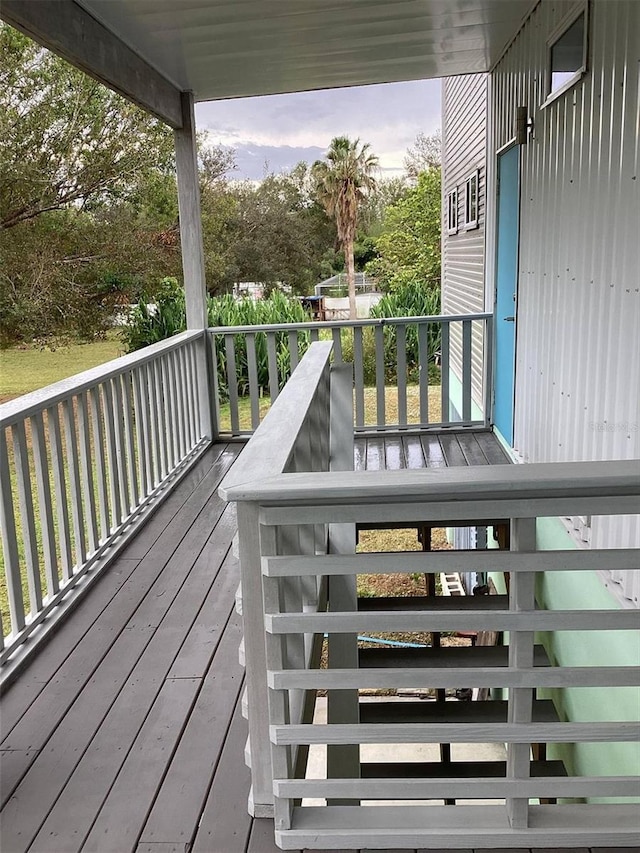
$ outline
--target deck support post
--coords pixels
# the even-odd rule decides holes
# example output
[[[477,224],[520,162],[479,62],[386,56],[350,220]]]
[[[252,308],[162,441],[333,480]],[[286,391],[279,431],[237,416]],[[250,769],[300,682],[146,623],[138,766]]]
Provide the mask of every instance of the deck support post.
[[[512,572],[509,591],[509,610],[519,612],[531,612],[535,610],[535,572]],[[529,631],[510,632],[509,643],[509,667],[517,669],[530,669],[534,662],[534,631]],[[508,723],[532,723],[534,688],[509,688]],[[507,778],[517,780],[530,778],[530,753],[531,745],[527,743],[508,743],[507,748]],[[511,550],[531,552],[536,551],[536,518],[516,518],[511,520]],[[524,829],[528,827],[529,806],[527,798],[510,798],[505,801],[510,824],[513,829]]]
[[[211,357],[211,349],[206,331],[207,325],[207,299],[202,231],[193,93],[181,92],[182,127],[174,131],[182,261],[185,294],[187,330],[203,330],[203,335],[197,350],[197,376],[200,405],[200,420],[202,435],[212,439],[217,437],[218,429],[214,414]]]

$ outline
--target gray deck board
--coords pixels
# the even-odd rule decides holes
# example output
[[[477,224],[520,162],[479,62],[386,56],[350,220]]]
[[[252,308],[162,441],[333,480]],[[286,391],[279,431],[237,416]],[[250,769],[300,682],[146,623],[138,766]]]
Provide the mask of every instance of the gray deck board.
[[[238,579],[237,565],[229,550],[236,526],[233,508],[224,509],[216,494],[217,483],[240,449],[219,444],[204,455],[159,508],[107,574],[96,585],[0,700],[4,737],[2,789],[8,802],[2,812],[2,853],[69,853],[94,850],[105,853],[277,853],[271,820],[250,818],[246,810],[250,776],[243,756],[247,727],[241,713],[242,672],[238,663],[239,621],[233,606]],[[359,438],[355,458],[370,468],[400,465],[411,467],[442,466],[448,461],[436,435]],[[492,436],[473,435],[488,464],[508,461]],[[458,442],[460,464],[469,464],[471,457]]]

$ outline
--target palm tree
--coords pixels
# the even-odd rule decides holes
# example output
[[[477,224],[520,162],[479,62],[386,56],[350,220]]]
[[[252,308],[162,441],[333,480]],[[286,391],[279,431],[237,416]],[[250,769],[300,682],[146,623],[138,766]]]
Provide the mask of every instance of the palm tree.
[[[374,173],[378,166],[378,158],[370,152],[370,145],[361,143],[359,139],[352,141],[347,137],[337,137],[332,140],[325,161],[315,161],[312,170],[317,197],[329,216],[336,222],[338,240],[344,251],[347,273],[350,319],[356,319],[354,251],[354,242],[356,231],[359,204],[368,192],[375,189],[376,183]]]

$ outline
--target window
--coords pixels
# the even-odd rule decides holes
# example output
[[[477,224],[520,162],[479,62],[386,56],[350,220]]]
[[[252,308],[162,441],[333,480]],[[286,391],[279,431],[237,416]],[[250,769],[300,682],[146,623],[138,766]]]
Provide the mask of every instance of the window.
[[[455,234],[458,230],[458,194],[457,187],[448,193],[447,198],[447,228],[448,234]]]
[[[475,170],[468,178],[465,185],[465,217],[464,224],[466,229],[478,228],[479,189],[479,170]]]
[[[587,24],[587,13],[585,5],[578,13],[574,11],[568,21],[566,19],[560,27],[551,37],[548,42],[549,56],[549,72],[547,93],[549,98],[554,97],[569,88],[582,77],[586,70]]]

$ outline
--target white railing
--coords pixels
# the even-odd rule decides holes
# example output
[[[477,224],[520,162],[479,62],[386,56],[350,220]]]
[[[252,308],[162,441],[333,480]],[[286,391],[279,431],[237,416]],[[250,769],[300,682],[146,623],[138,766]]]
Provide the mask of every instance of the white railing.
[[[248,436],[256,429],[269,407],[276,399],[310,343],[320,340],[332,340],[334,364],[348,363],[353,366],[354,426],[357,432],[388,431],[488,425],[490,377],[488,367],[491,350],[491,314],[414,317],[235,327],[210,328],[216,367],[215,397],[220,435]],[[461,388],[456,414],[451,405],[452,350],[451,340],[458,340],[460,356],[457,368]],[[472,395],[473,382],[482,385],[481,415],[477,412]]]
[[[331,342],[316,342],[310,347],[274,405],[221,485],[220,492],[224,498],[228,491],[254,479],[257,472],[266,478],[292,472],[323,472],[329,470],[331,453],[330,438],[331,411],[334,404],[330,394],[330,375],[345,372],[345,368],[330,368]],[[246,669],[246,705],[248,709],[249,733],[248,750],[252,771],[251,809],[258,816],[263,816],[273,803],[270,753],[266,750],[269,722],[265,676],[267,661],[262,622],[262,584],[260,566],[261,550],[270,548],[275,552],[302,551],[309,554],[325,551],[327,536],[325,527],[311,523],[295,529],[291,541],[286,530],[280,531],[277,542],[256,544],[257,521],[252,503],[239,503],[237,514],[241,576],[241,597],[244,626],[244,657]],[[314,578],[304,581],[297,579],[290,584],[284,584],[283,593],[294,606],[313,612],[317,611],[326,594]],[[319,649],[302,635],[289,643],[289,655],[304,667],[316,663]],[[300,722],[309,716],[305,692],[291,691],[290,718]],[[293,761],[304,761],[304,753],[292,752]],[[353,445],[353,431],[345,446]],[[350,390],[350,381],[341,385]]]
[[[151,505],[210,440],[199,364],[204,363],[205,332],[185,333],[1,405],[0,410],[0,515],[4,563],[0,581],[6,595],[0,633],[0,658],[2,680],[10,676],[24,652],[24,642],[29,636],[28,650],[35,648],[34,631],[43,637],[67,608],[75,591],[97,576],[99,568],[123,546]]]
[[[638,569],[638,550],[537,551],[536,524],[537,517],[636,513],[640,496],[640,463],[628,461],[379,472],[302,471],[264,475],[264,444],[258,445],[242,478],[223,484],[223,496],[238,503],[242,581],[252,585],[251,601],[243,599],[247,667],[253,670],[253,693],[249,698],[250,719],[256,713],[251,759],[256,813],[267,814],[272,802],[277,842],[283,849],[347,849],[481,847],[564,847],[638,844],[640,837],[638,807],[623,800],[640,794],[639,778],[625,775],[538,777],[531,772],[530,752],[533,744],[622,743],[640,739],[640,723],[622,718],[571,720],[561,715],[543,722],[533,716],[533,701],[538,689],[640,687],[640,668],[613,659],[601,666],[565,666],[534,656],[534,632],[638,630],[637,612],[627,610],[539,609],[534,594],[538,573]],[[424,609],[359,611],[353,592],[357,573],[448,573],[470,571],[510,572],[509,602],[500,608],[438,607],[435,600]],[[357,634],[381,631],[422,632],[456,630],[509,631],[509,645],[503,665],[358,667]],[[357,714],[358,690],[417,687],[506,689],[508,708],[505,720],[460,722],[360,722]],[[506,743],[507,759],[503,778],[451,774],[445,778],[360,778],[360,744],[461,743]],[[402,553],[392,555],[355,553],[343,531],[356,525],[415,523],[490,524],[497,519],[511,519],[511,551]],[[300,690],[307,698],[322,690],[338,699],[326,725],[301,718]],[[301,748],[326,745],[328,778],[306,778],[299,759]],[[322,668],[299,651],[328,636],[328,668]],[[501,798],[504,804],[436,806],[424,800]],[[321,598],[306,608],[301,589],[329,589],[326,609]],[[331,418],[350,424],[343,394],[341,407],[332,406]],[[278,402],[269,416],[276,442],[280,423]],[[546,805],[537,800],[551,797],[571,798],[574,803]],[[326,543],[304,537],[311,526],[326,535]],[[300,800],[325,797],[330,805],[307,807]],[[291,423],[286,446],[295,445],[297,425]],[[305,420],[304,412],[296,411],[297,424]],[[600,804],[598,797],[623,799]],[[302,382],[295,395],[302,406]],[[359,805],[374,799],[376,808]]]

